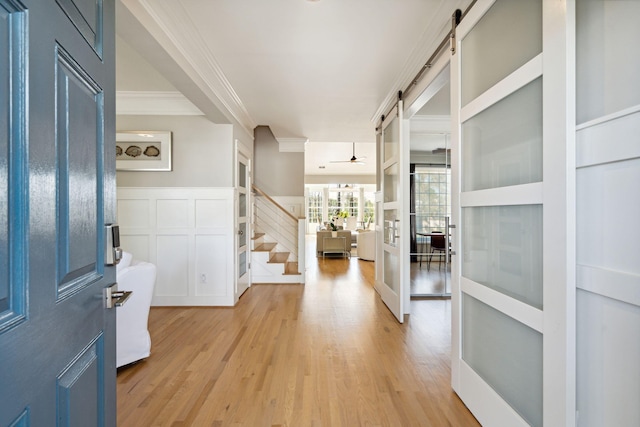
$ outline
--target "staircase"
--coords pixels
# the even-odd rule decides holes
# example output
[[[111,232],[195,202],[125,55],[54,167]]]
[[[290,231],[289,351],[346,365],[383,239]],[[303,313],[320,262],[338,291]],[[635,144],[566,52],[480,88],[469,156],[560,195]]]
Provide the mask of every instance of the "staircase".
[[[251,242],[251,267],[253,283],[304,283],[304,218],[297,218],[290,213],[257,187],[253,186],[254,193],[253,226],[254,233]]]

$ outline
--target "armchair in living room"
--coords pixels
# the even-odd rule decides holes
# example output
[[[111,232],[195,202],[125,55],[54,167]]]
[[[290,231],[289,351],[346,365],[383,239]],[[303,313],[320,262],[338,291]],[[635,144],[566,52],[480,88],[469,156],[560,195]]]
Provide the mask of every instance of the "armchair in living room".
[[[156,278],[156,265],[142,261],[134,261],[131,253],[124,252],[121,260],[116,267],[116,278],[119,291],[132,291],[133,293],[124,305],[117,307],[116,316],[116,366],[118,367],[138,361],[150,355],[151,341],[148,329],[148,319]]]

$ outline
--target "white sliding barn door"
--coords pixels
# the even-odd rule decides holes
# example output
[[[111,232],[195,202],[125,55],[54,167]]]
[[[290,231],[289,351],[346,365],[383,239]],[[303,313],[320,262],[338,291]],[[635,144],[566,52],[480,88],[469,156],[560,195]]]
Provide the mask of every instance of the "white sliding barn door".
[[[567,95],[566,6],[564,1],[547,0],[479,0],[457,28],[456,51],[451,60],[452,116],[453,223],[458,226],[454,235],[454,249],[457,255],[453,260],[452,386],[483,426],[546,426],[574,425],[575,297],[571,264],[574,258],[572,223],[573,177],[571,173],[573,142],[569,131],[573,101]]]
[[[378,141],[380,157],[378,161],[381,166],[379,170],[381,174],[382,211],[377,223],[381,225],[381,234],[378,230],[378,237],[382,243],[376,265],[376,289],[385,303],[401,324],[404,320],[404,314],[408,312],[408,301],[409,292],[407,288],[408,267],[403,261],[409,252],[408,239],[400,236],[408,236],[408,193],[408,178],[408,141],[403,141],[407,124],[403,119],[402,100],[397,105],[382,122],[382,133]]]
[[[640,31],[637,21],[640,16],[640,1],[578,0],[576,5],[577,61],[576,65],[577,133],[577,371],[577,396],[578,426],[640,426],[640,264],[640,193],[637,188],[640,181],[640,55],[638,48]]]

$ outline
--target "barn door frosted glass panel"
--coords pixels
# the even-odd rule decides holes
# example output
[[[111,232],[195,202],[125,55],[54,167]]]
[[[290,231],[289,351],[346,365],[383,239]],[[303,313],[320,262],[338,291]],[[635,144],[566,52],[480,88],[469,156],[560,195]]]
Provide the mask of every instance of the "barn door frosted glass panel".
[[[465,122],[462,127],[463,161],[464,175],[462,191],[471,191],[537,182],[542,181],[542,78],[538,78]]]
[[[476,282],[542,310],[542,206],[537,205],[470,207],[463,209],[462,216],[463,223],[462,244],[464,250],[462,258],[462,275]]]
[[[640,56],[637,51],[640,40],[640,27],[637,22],[640,15],[640,1],[630,1],[589,0],[591,1],[576,1],[577,67],[576,79],[577,97],[576,111],[578,124],[640,105]]]
[[[463,337],[462,350],[463,358],[474,370],[485,381],[517,412],[532,426],[542,426],[542,353],[542,334],[532,329],[470,296],[463,295]]]
[[[246,188],[246,166],[243,162],[239,162],[238,165],[239,170],[238,173],[238,186],[242,188]]]
[[[399,167],[398,163],[394,163],[384,170],[384,202],[394,202],[398,200],[399,188]]]
[[[462,88],[462,105],[465,105],[517,69],[542,52],[542,0],[497,0],[491,8],[474,28],[472,32],[466,36],[462,42],[463,55],[462,60],[461,82]]]
[[[399,144],[398,139],[399,131],[398,129],[399,125],[399,121],[397,117],[392,120],[392,122],[384,129],[384,145],[383,150],[384,152],[383,163],[388,161],[397,156],[399,152]]]

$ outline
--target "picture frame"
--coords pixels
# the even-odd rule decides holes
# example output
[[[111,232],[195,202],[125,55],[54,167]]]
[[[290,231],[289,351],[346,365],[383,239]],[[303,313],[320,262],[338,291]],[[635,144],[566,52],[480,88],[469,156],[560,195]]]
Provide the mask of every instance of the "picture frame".
[[[172,171],[172,135],[170,131],[118,131],[116,134],[116,170],[121,171]]]

